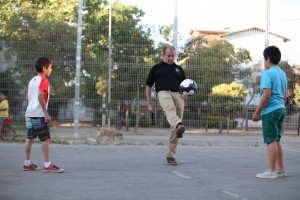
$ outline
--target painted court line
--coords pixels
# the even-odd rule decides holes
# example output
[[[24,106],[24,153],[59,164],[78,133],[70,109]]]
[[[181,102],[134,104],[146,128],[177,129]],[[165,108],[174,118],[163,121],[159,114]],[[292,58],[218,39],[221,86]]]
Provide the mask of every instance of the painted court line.
[[[226,191],[222,191],[222,192],[231,196],[235,198],[238,198],[240,196],[237,194]]]
[[[178,176],[184,178],[189,179],[192,177],[186,176],[182,174],[177,171],[172,171],[172,173],[176,174]]]
[[[291,149],[283,148],[285,150],[296,152],[300,153],[300,151],[299,150],[295,150]]]
[[[243,198],[238,195],[238,194],[227,191],[221,191],[224,193],[228,195],[233,197],[234,199],[247,200],[249,200],[247,198]]]

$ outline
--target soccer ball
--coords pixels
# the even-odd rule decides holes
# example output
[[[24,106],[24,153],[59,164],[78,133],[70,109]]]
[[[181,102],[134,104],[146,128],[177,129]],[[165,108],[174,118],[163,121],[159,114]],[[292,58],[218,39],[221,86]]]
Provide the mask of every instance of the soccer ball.
[[[195,94],[197,90],[197,85],[195,81],[191,79],[185,79],[185,80],[181,82],[180,87],[180,93],[186,96],[191,96]]]

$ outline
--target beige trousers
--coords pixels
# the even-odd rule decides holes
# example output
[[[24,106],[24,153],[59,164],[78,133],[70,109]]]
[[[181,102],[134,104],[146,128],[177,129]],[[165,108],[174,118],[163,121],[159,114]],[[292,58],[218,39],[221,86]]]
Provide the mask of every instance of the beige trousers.
[[[175,130],[177,124],[182,121],[183,114],[184,108],[184,100],[185,99],[181,98],[181,94],[177,92],[161,91],[158,94],[158,96],[159,102],[166,116],[167,120],[170,125],[169,147],[167,154],[167,157],[174,158],[175,158],[177,144],[179,139],[177,138]]]

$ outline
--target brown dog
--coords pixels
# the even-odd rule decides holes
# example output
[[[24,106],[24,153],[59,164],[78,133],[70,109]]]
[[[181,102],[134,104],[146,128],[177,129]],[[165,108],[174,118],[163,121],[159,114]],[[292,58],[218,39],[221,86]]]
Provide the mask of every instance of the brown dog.
[[[102,138],[102,140],[104,136],[111,138],[114,140],[115,136],[116,137],[120,139],[122,139],[122,133],[114,129],[109,128],[105,127],[97,127],[98,135],[97,140],[98,142],[99,138]]]

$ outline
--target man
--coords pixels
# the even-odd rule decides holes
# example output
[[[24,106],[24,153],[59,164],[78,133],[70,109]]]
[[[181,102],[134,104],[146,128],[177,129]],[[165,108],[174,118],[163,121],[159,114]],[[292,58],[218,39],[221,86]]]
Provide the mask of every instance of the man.
[[[151,90],[153,85],[155,85],[155,89],[161,106],[166,115],[167,120],[170,125],[169,148],[167,154],[167,163],[171,165],[178,165],[175,159],[176,149],[179,138],[182,138],[183,133],[185,132],[185,128],[182,122],[183,113],[184,109],[184,96],[179,93],[180,84],[186,77],[184,71],[181,67],[174,63],[174,61],[176,54],[175,48],[169,45],[164,48],[163,53],[163,60],[159,63],[153,66],[150,71],[147,78],[146,83],[146,98],[148,106],[148,111],[154,112],[154,107],[151,100]]]

